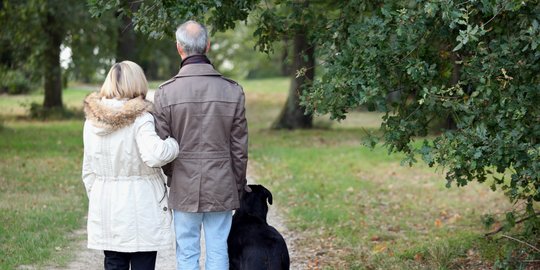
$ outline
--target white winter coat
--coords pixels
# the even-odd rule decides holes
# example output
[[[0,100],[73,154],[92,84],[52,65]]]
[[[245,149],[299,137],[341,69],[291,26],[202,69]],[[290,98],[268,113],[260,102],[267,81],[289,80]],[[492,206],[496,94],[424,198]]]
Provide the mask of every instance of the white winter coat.
[[[88,248],[124,252],[155,251],[170,248],[175,244],[171,224],[171,210],[167,208],[168,200],[164,176],[160,167],[176,158],[179,152],[178,142],[171,138],[162,140],[156,135],[153,116],[148,112],[153,107],[151,103],[141,98],[126,100],[107,99],[99,97],[96,92],[86,97],[84,107],[87,120],[84,125],[84,154],[82,176],[89,199],[88,221],[87,225],[88,237]]]

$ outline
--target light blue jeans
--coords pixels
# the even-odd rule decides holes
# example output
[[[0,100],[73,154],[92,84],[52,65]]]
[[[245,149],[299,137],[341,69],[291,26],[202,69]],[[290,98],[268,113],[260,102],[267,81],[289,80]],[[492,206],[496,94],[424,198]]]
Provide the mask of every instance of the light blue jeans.
[[[204,230],[206,253],[205,270],[228,270],[229,266],[227,240],[230,230],[232,221],[232,211],[199,213],[194,213],[174,211],[174,221],[176,237],[176,246],[177,270],[198,270],[199,268],[201,225]]]

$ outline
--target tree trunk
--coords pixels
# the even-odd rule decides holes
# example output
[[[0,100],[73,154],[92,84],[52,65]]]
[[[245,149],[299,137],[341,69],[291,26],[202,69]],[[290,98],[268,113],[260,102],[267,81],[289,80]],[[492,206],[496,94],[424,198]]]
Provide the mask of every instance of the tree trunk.
[[[120,62],[126,60],[137,62],[139,59],[135,59],[136,53],[136,47],[137,43],[136,36],[133,23],[131,18],[125,14],[116,13],[118,20],[119,18],[118,33],[116,53],[116,62]],[[132,12],[134,12],[139,8],[139,3],[131,4],[126,0],[121,0],[120,6],[125,8],[129,7]]]
[[[159,76],[158,71],[159,65],[153,58],[150,59],[141,61],[141,66],[144,71],[147,80],[156,80],[160,79]]]
[[[116,62],[120,62],[125,60],[136,61],[135,57],[136,41],[135,33],[133,27],[131,23],[131,19],[126,16],[125,15],[122,19],[118,29],[118,35],[116,55]]]
[[[62,84],[60,60],[60,48],[63,38],[62,22],[55,18],[54,14],[48,13],[46,16],[45,24],[43,28],[46,33],[45,48],[43,54],[44,82],[44,89],[45,93],[43,106],[47,109],[56,108],[63,108],[62,97]]]
[[[289,58],[289,41],[288,37],[285,37],[283,40],[283,48],[281,56],[281,75],[283,76],[287,76],[291,74],[290,62],[288,58]]]
[[[311,114],[306,114],[304,107],[300,105],[300,94],[310,86],[314,79],[314,67],[315,63],[314,58],[314,47],[308,42],[307,33],[303,31],[298,31],[293,38],[294,52],[291,75],[291,83],[287,100],[277,120],[273,123],[272,128],[275,129],[304,129],[312,127],[313,117]],[[299,70],[304,74],[300,76],[295,75]]]

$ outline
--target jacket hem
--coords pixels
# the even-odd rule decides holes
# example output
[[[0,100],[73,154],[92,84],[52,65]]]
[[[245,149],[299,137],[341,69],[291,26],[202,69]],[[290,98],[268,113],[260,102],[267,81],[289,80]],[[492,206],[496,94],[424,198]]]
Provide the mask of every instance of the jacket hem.
[[[191,207],[177,207],[171,206],[169,203],[169,208],[175,211],[185,212],[192,213],[198,213],[217,212],[222,212],[236,210],[240,208],[240,205],[236,206],[220,208],[202,208],[198,209]]]
[[[153,251],[168,250],[173,248],[173,244],[172,243],[169,245],[162,245],[144,246],[140,246],[132,247],[107,245],[89,244],[86,246],[90,249],[99,250],[104,250],[122,252],[144,252]]]

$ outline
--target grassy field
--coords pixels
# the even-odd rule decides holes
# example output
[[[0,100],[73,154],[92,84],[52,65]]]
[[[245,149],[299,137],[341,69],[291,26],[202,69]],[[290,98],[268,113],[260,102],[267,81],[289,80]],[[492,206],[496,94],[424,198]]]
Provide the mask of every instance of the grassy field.
[[[86,195],[80,179],[80,169],[82,158],[82,119],[63,121],[39,121],[27,119],[31,102],[42,103],[44,97],[40,92],[29,95],[0,96],[0,159],[0,224],[0,269],[13,269],[18,265],[65,264],[69,258],[73,231],[84,227],[87,204]],[[73,110],[82,110],[82,99],[89,93],[88,87],[71,87],[64,90],[63,101],[67,108]]]
[[[362,146],[365,130],[374,130],[379,126],[381,114],[356,111],[343,123],[332,122],[323,117],[317,117],[315,123],[320,128],[304,131],[274,131],[267,129],[278,115],[286,97],[288,81],[280,78],[248,81],[241,81],[247,95],[247,114],[250,132],[250,168],[253,175],[273,192],[276,203],[285,214],[290,228],[299,235],[299,248],[303,249],[312,269],[477,269],[473,265],[487,265],[484,260],[491,260],[500,254],[494,245],[481,238],[482,228],[481,217],[484,213],[503,212],[510,207],[503,195],[490,192],[487,186],[471,185],[464,188],[446,189],[443,174],[421,164],[412,168],[400,166],[401,155],[387,155],[386,149],[378,148],[372,151]],[[82,120],[40,122],[26,119],[25,103],[41,102],[42,96],[36,94],[27,96],[0,96],[0,208],[0,269],[12,269],[19,265],[63,264],[68,258],[73,231],[84,226],[87,202],[80,176],[80,168],[82,153]],[[88,88],[76,87],[64,90],[64,102],[73,109],[80,109]]]

